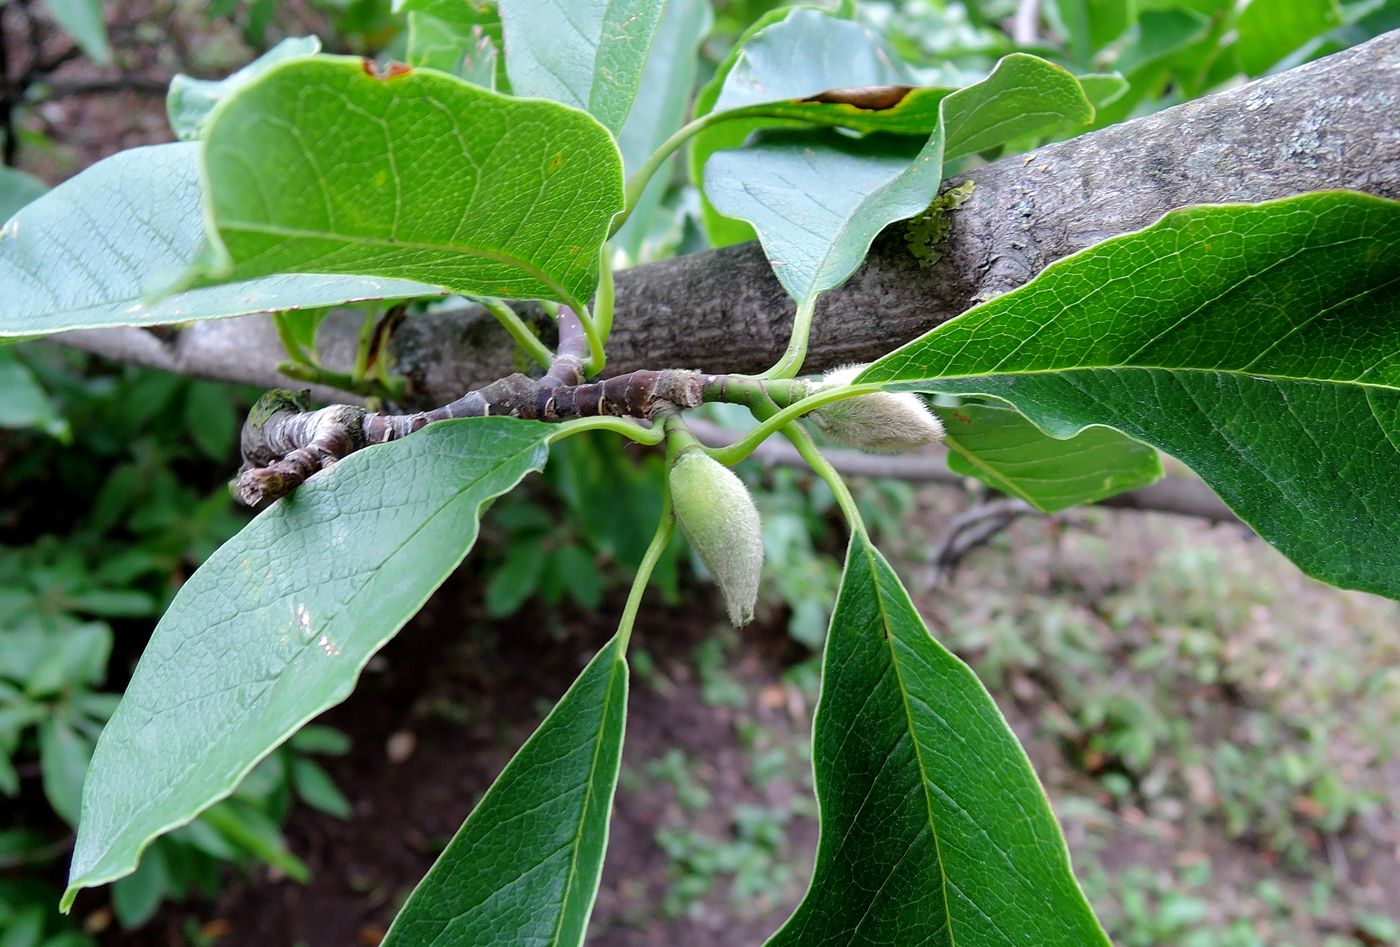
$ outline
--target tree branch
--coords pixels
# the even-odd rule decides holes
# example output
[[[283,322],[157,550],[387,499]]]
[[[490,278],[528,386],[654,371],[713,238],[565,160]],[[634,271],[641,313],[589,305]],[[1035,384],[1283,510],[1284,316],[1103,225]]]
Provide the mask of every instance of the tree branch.
[[[976,182],[971,198],[955,213],[937,265],[923,270],[905,248],[899,224],[878,239],[864,267],[818,304],[807,368],[815,371],[845,362],[871,360],[976,304],[1022,285],[1051,262],[1112,236],[1146,227],[1170,209],[1194,204],[1266,200],[1326,188],[1350,188],[1400,198],[1400,136],[1393,131],[1400,102],[1400,30],[1283,74],[970,171],[948,183]],[[793,310],[756,243],[636,267],[618,275],[614,330],[609,341],[609,372],[671,366],[723,372],[759,371],[778,359],[785,346]],[[275,334],[262,316],[194,324],[167,345],[134,328],[65,334],[61,340],[98,353],[201,376],[272,385],[286,384],[272,368],[283,356]],[[490,317],[471,309],[407,319],[390,346],[416,404],[438,404],[515,370],[510,340]],[[336,352],[353,351],[359,316],[329,319],[322,330],[324,362],[335,365]]]

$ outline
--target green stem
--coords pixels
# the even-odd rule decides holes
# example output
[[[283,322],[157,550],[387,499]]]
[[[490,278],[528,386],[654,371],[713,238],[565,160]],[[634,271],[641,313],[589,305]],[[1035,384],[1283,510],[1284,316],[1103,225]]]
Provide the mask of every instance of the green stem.
[[[663,142],[647,159],[626,183],[624,208],[614,220],[609,235],[614,235],[621,229],[634,210],[651,179],[672,154],[691,137],[704,129],[727,119],[729,112],[707,114],[695,119],[684,125]]]
[[[660,427],[644,428],[635,422],[623,418],[608,416],[572,419],[559,424],[556,432],[551,435],[551,443],[583,432],[601,430],[619,434],[643,445],[654,446],[659,444],[665,439]]]
[[[795,377],[799,372],[805,360],[808,345],[816,298],[812,296],[800,303],[797,308],[787,348],[784,354],[776,364],[756,377],[763,379],[783,379]]]
[[[655,567],[670,540],[674,527],[670,498],[668,493],[664,498],[659,524],[643,557],[633,581],[619,624],[617,635],[620,652],[625,653],[646,586]]]
[[[404,379],[396,377],[354,379],[351,374],[285,360],[276,366],[279,372],[296,380],[352,392],[369,397],[376,397],[394,401],[402,399],[406,386]]]
[[[374,330],[377,323],[377,318],[374,312],[367,312],[360,330],[354,364],[350,377],[358,384],[364,381],[368,367],[368,363],[374,340]]]
[[[280,341],[288,355],[294,362],[313,367],[318,366],[318,361],[308,353],[292,335],[287,319],[289,313],[283,312],[273,312],[272,317],[273,323]]]
[[[594,301],[594,318],[598,333],[603,343],[607,341],[612,327],[615,295],[614,276],[611,265],[611,247],[604,241],[599,252],[600,278]]]
[[[549,349],[529,328],[514,310],[500,299],[491,297],[472,297],[492,314],[511,336],[518,346],[547,369],[553,362],[553,354]]]
[[[725,465],[731,466],[747,457],[755,448],[770,436],[801,416],[825,404],[882,390],[882,386],[875,384],[861,384],[835,387],[821,390],[787,406],[763,419],[761,423],[736,442],[725,447],[712,449],[710,455]]]
[[[603,338],[600,334],[598,326],[587,307],[580,305],[576,309],[576,313],[583,328],[589,347],[589,362],[584,368],[585,377],[591,377],[601,373],[606,363]]]
[[[853,533],[866,536],[866,528],[853,496],[840,474],[820,452],[809,434],[798,424],[790,424],[781,429],[783,433],[801,456],[830,487]]]

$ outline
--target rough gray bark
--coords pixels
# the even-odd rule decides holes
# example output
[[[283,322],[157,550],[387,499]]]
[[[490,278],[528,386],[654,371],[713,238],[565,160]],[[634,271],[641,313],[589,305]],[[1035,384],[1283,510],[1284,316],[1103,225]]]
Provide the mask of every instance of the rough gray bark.
[[[1189,204],[1265,200],[1325,188],[1349,188],[1400,198],[1400,30],[1300,68],[972,171],[974,195],[955,213],[937,265],[922,270],[905,249],[899,224],[878,240],[867,262],[844,286],[827,294],[817,309],[808,365],[814,371],[847,361],[868,361],[974,305],[1024,283],[1049,263],[1107,238],[1147,226],[1168,210]],[[758,371],[775,361],[784,349],[793,309],[755,243],[638,267],[618,275],[615,329],[609,342],[609,374],[642,368],[680,367],[714,371]],[[99,353],[195,375],[267,385],[296,385],[273,371],[283,352],[265,318],[250,317],[191,325],[167,344],[138,329],[115,329],[66,334],[62,341]],[[458,311],[409,319],[395,336],[392,348],[417,404],[439,404],[516,369],[509,339],[480,311]],[[345,312],[323,328],[325,363],[344,366],[353,350],[359,316]]]

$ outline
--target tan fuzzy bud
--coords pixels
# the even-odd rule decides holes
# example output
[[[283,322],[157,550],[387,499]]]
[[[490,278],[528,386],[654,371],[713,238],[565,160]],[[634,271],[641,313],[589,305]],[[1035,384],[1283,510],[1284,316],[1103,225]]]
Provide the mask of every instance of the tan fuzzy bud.
[[[942,439],[945,433],[941,422],[916,395],[909,393],[877,392],[829,403],[808,415],[832,440],[840,444],[875,453],[903,453]],[[864,369],[866,365],[850,365],[828,371],[812,388],[812,392],[850,384]]]
[[[676,518],[692,547],[715,578],[724,598],[730,620],[736,627],[745,624],[753,618],[763,560],[763,547],[759,514],[746,487],[732,471],[700,450],[686,450],[677,457],[669,472],[669,484]]]

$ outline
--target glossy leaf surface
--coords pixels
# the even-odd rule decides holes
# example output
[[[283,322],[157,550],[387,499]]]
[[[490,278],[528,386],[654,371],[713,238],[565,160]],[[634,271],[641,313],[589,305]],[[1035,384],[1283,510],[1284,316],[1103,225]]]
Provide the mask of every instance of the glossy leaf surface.
[[[1155,450],[1114,430],[1102,427],[1090,427],[1067,439],[1052,438],[1012,408],[967,403],[956,408],[936,409],[947,431],[948,465],[952,471],[976,478],[1047,513],[1097,501],[1151,483],[1163,475],[1160,460]]]
[[[65,902],[79,889],[121,877],[134,869],[140,852],[155,836],[181,825],[232,791],[253,766],[313,716],[347,697],[366,662],[414,613],[473,546],[482,506],[545,464],[550,426],[502,417],[437,423],[406,439],[356,452],[272,506],[207,560],[183,586],[155,631],[119,707],[98,742],[83,797],[83,810]]]
[[[285,275],[155,297],[149,295],[170,284],[197,258],[203,237],[197,143],[178,143],[143,147],[121,152],[96,164],[27,205],[0,230],[0,320],[0,337],[45,334],[73,329],[126,325],[152,325],[286,309],[315,308],[355,301],[441,294],[437,287],[401,280],[355,276]]]
[[[1400,597],[1400,481],[1395,476],[1400,440],[1400,203],[1358,193],[1322,192],[1256,205],[1205,206],[1174,211],[1148,229],[1106,241],[1049,266],[1029,284],[966,313],[874,363],[859,380],[888,382],[899,388],[993,395],[1013,404],[1044,430],[1063,438],[1093,424],[1107,425],[1170,453],[1192,467],[1247,523],[1310,574],[1334,584]]]
[[[363,59],[318,56],[277,66],[227,101],[212,117],[204,157],[211,244],[208,273],[225,280],[289,272],[355,273],[416,280],[462,293],[512,298],[549,298],[578,307],[590,297],[598,279],[597,252],[622,201],[621,161],[610,134],[591,117],[557,103],[504,96],[435,71],[402,68],[378,74]]]
[[[514,94],[549,99],[589,112],[613,132],[621,128],[634,102],[665,0],[599,0],[583,3],[572,0],[509,0],[501,6],[507,69]]]
[[[425,947],[488,943],[581,945],[600,879],[623,742],[629,670],[616,638],[603,647],[503,771],[403,907],[383,943],[385,947]]]
[[[853,535],[824,654],[822,688],[814,724],[813,760],[821,823],[816,865],[807,895],[786,924],[769,942],[770,947],[832,945],[1039,945],[1043,947],[1107,947],[1108,941],[1074,880],[1064,840],[1030,763],[992,698],[969,668],[932,638],[890,565],[863,535]]]

